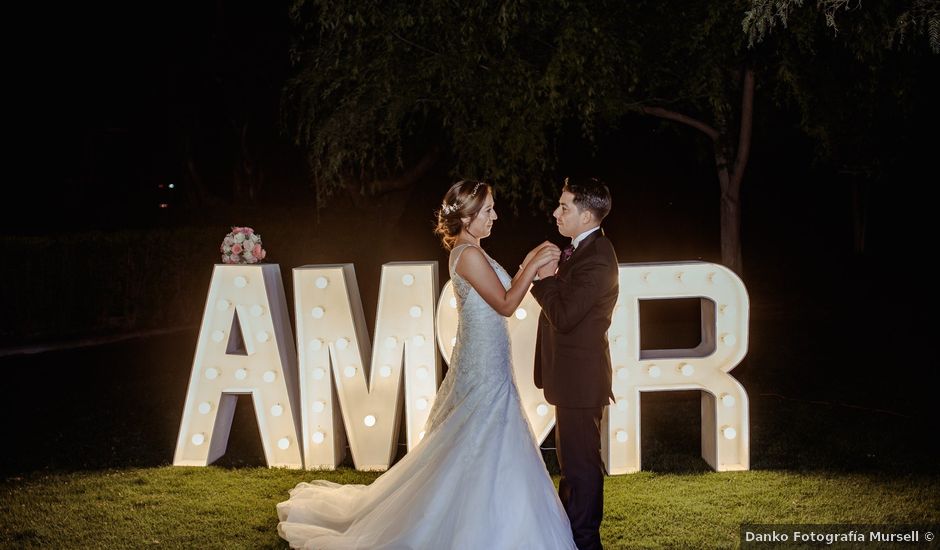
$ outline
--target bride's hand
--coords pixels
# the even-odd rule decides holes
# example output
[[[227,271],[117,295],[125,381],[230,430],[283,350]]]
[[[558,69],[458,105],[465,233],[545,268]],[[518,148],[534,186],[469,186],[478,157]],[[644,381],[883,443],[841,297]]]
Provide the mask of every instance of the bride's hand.
[[[545,241],[534,248],[529,252],[520,266],[520,269],[525,269],[535,256],[541,251],[547,247],[554,247],[556,250],[558,247],[549,241]]]
[[[549,243],[549,245],[541,247],[536,253],[532,260],[536,268],[541,268],[549,264],[558,262],[560,258],[561,253],[558,247]]]

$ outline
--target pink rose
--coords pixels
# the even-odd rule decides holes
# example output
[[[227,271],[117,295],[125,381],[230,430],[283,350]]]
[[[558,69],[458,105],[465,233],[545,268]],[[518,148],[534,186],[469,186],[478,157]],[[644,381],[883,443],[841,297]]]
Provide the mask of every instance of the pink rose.
[[[263,257],[262,254],[262,249],[261,244],[255,244],[253,249],[252,252],[253,255],[259,258]]]
[[[265,258],[266,254],[266,250],[261,249],[259,257],[258,255],[259,260],[263,260]]]
[[[241,231],[244,235],[249,236],[254,232],[252,228],[248,227],[245,227],[241,228]]]
[[[236,243],[232,247],[232,254],[237,255],[241,253],[243,249],[241,245]]]

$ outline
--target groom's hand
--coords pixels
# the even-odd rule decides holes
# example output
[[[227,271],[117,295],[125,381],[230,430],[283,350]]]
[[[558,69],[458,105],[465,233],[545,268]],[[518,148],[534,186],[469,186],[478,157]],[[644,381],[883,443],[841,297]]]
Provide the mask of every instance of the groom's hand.
[[[558,261],[559,260],[555,259],[539,268],[537,273],[539,281],[547,277],[554,276],[557,270],[558,266]]]

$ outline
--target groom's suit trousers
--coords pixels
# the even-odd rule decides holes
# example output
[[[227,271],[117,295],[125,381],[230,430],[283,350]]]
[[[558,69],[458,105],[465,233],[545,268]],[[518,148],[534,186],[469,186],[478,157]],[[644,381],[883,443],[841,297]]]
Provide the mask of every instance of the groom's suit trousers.
[[[603,515],[603,490],[605,469],[600,452],[600,431],[603,408],[570,408],[556,407],[556,452],[561,472],[559,495],[570,521],[574,540],[579,550],[598,550],[602,548],[599,531]]]

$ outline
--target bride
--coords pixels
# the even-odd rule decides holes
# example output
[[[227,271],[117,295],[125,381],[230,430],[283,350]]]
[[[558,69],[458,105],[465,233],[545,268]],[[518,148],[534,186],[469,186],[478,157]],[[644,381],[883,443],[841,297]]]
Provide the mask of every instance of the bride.
[[[513,374],[506,317],[515,312],[540,267],[559,260],[559,248],[547,242],[529,252],[514,279],[480,247],[480,241],[489,235],[496,217],[492,188],[484,182],[462,181],[453,185],[445,196],[435,231],[450,251],[449,270],[457,299],[459,320],[457,338],[450,364],[427,421],[425,439],[370,485],[341,485],[321,480],[300,484],[290,492],[290,500],[278,504],[278,533],[294,547],[325,549],[341,548],[430,549],[574,549],[569,522],[548,475],[521,404]]]

